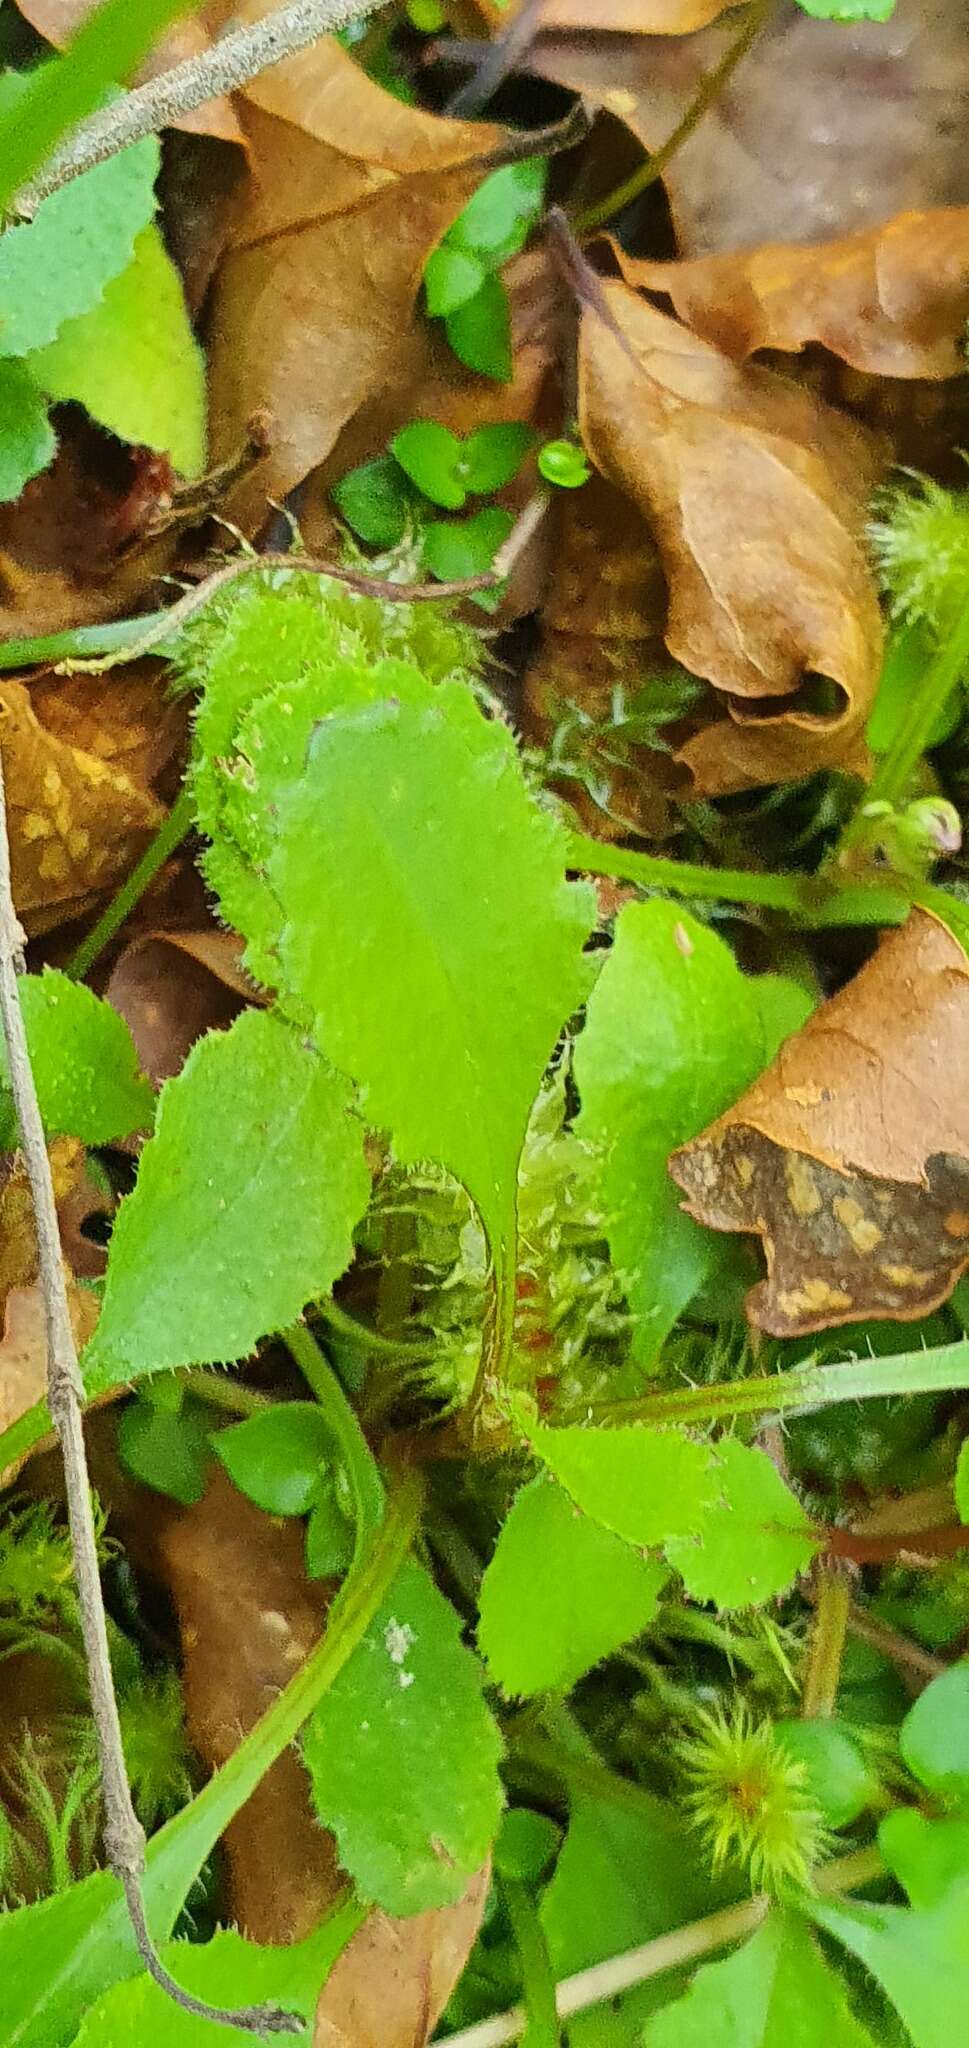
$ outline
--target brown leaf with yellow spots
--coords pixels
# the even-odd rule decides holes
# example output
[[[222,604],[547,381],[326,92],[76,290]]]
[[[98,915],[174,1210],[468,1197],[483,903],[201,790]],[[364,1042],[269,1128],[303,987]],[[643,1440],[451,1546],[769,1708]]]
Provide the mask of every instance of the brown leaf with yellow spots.
[[[775,243],[675,263],[621,258],[626,279],[667,295],[685,324],[734,359],[764,348],[795,352],[816,341],[858,370],[893,378],[946,379],[962,375],[965,367],[962,344],[969,307],[969,206],[908,212],[878,227],[815,245]]]
[[[871,438],[805,389],[759,366],[740,366],[643,300],[626,282],[584,274],[580,340],[580,418],[585,446],[601,471],[632,499],[654,533],[670,590],[665,644],[686,669],[721,690],[728,719],[684,746],[680,755],[702,793],[713,794],[806,774],[818,766],[853,760],[881,669],[882,628],[879,606],[860,537],[865,503],[879,464]],[[817,695],[817,678],[825,678],[828,697]]]
[[[153,793],[99,753],[79,747],[42,723],[30,691],[19,681],[0,682],[0,729],[5,755],[14,893],[19,916],[29,934],[41,933],[82,913],[131,868],[165,814]],[[37,704],[42,712],[46,697],[41,691]]]
[[[946,1299],[969,1260],[969,960],[947,926],[917,909],[902,928],[888,935],[864,969],[783,1045],[773,1064],[733,1108],[670,1159],[670,1173],[687,1195],[687,1211],[712,1229],[757,1233],[764,1241],[768,1274],[747,1299],[750,1322],[776,1336],[791,1336],[865,1318],[917,1319]]]

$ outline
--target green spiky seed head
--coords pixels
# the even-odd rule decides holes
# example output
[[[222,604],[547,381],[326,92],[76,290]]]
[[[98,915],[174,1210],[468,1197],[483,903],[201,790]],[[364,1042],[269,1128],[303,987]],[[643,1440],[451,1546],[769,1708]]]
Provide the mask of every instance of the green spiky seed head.
[[[784,1752],[769,1720],[757,1720],[743,1700],[729,1711],[720,1710],[700,1715],[697,1732],[677,1745],[677,1758],[687,1784],[685,1803],[709,1855],[714,1872],[729,1867],[742,1870],[755,1891],[779,1892],[808,1885],[812,1868],[827,1850],[827,1829],[808,1792],[804,1765]]]
[[[944,634],[969,596],[969,491],[953,492],[911,471],[906,485],[888,487],[877,494],[867,531],[877,573],[894,617],[905,623],[927,625],[936,635]]]

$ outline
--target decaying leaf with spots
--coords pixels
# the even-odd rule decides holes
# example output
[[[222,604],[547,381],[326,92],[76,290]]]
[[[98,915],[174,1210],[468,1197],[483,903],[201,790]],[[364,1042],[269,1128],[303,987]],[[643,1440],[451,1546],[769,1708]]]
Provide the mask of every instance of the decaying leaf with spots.
[[[747,1301],[751,1323],[777,1336],[788,1336],[867,1318],[917,1319],[945,1300],[969,1262],[969,961],[947,926],[917,909],[901,929],[891,934],[852,982],[819,1009],[736,1105],[670,1160],[670,1172],[686,1194],[688,1212],[714,1229],[756,1232],[764,1240],[768,1273]]]
[[[815,341],[859,370],[887,377],[943,380],[964,373],[963,337],[969,310],[969,206],[910,212],[881,225],[838,240],[811,245],[776,243],[674,263],[621,258],[626,279],[667,295],[684,323],[732,358],[743,358],[762,348],[795,352]]]
[[[165,813],[153,793],[103,757],[62,739],[41,722],[30,692],[21,682],[4,681],[0,687],[0,730],[5,756],[14,894],[19,916],[29,934],[41,933],[82,913],[131,868]]]
[[[720,793],[805,774],[818,767],[854,761],[881,667],[882,629],[878,602],[860,537],[866,497],[878,468],[870,437],[806,390],[758,366],[740,366],[651,306],[624,282],[585,273],[580,340],[580,417],[584,442],[597,467],[630,497],[653,529],[669,585],[666,645],[683,667],[721,690],[727,717],[690,741],[680,752],[700,792]],[[830,708],[803,687],[811,674],[834,686]]]

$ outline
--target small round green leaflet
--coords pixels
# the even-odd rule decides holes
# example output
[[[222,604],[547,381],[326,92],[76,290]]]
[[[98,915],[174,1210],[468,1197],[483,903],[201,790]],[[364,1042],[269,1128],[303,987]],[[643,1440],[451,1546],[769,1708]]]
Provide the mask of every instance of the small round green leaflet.
[[[495,555],[508,537],[513,525],[512,515],[500,507],[487,507],[464,521],[428,523],[424,535],[424,553],[428,569],[442,582],[488,574],[493,564]],[[480,592],[476,594],[490,609],[499,600],[496,593]]]
[[[425,267],[424,280],[428,313],[433,317],[446,317],[473,298],[483,285],[488,272],[476,256],[445,241],[433,252]]]
[[[398,462],[389,454],[353,469],[333,487],[332,496],[342,516],[358,537],[370,545],[382,549],[394,548],[403,537],[414,501],[411,490]]]
[[[591,467],[584,451],[578,443],[565,439],[547,441],[539,451],[538,462],[539,473],[547,483],[562,489],[577,489],[587,482],[591,474]]]
[[[509,383],[512,377],[512,359],[509,305],[504,286],[497,275],[487,275],[476,295],[449,315],[446,322],[447,337],[454,352],[466,366],[498,382]]]
[[[947,1803],[963,1805],[969,1802],[969,1660],[963,1659],[929,1685],[912,1707],[902,1724],[899,1736],[901,1753],[908,1767],[926,1788]]]
[[[333,1439],[320,1409],[314,1402],[284,1402],[217,1433],[212,1440],[213,1448],[236,1486],[267,1513],[283,1516],[299,1516],[310,1512],[320,1486],[321,1466],[332,1457]]]
[[[391,444],[392,453],[408,477],[433,503],[450,510],[460,509],[466,501],[467,487],[460,474],[464,445],[451,431],[437,421],[429,420],[412,423],[400,431]]]

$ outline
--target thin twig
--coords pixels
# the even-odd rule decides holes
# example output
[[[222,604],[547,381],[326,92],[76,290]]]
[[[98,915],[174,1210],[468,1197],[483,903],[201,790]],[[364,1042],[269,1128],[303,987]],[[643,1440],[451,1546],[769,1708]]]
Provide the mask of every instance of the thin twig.
[[[20,217],[29,220],[45,197],[128,145],[162,129],[212,99],[243,86],[259,74],[319,39],[380,8],[387,0],[296,0],[256,23],[229,31],[200,56],[192,57],[123,96],[81,124],[16,197],[13,208]]]
[[[395,582],[299,553],[246,553],[217,569],[165,611],[153,614],[142,638],[95,659],[67,659],[57,664],[55,673],[99,673],[123,663],[141,659],[192,619],[218,592],[244,575],[277,570],[308,573],[340,582],[360,594],[385,602],[404,604],[455,601],[479,592],[499,589],[547,510],[550,494],[540,490],[527,503],[487,573],[451,582],[408,584]]]
[[[583,235],[593,232],[643,193],[662,176],[671,161],[722,92],[733,72],[759,35],[773,7],[774,0],[752,0],[740,30],[719,61],[702,79],[696,94],[668,138],[640,169],[600,201],[580,214],[572,223],[575,232]]]
[[[507,30],[490,45],[485,45],[483,58],[471,75],[446,102],[444,111],[449,117],[466,119],[476,117],[489,103],[506,77],[516,70],[539,30],[543,0],[526,0]],[[442,53],[447,59],[448,49],[444,43]]]
[[[294,2031],[293,2015],[266,2007],[221,2012],[184,1991],[167,1972],[157,1953],[146,1920],[142,1884],[146,1835],[134,1810],[125,1764],[117,1703],[114,1690],[83,1429],[84,1394],[68,1303],[51,1171],[19,998],[18,977],[24,970],[24,935],[16,914],[12,891],[3,766],[0,755],[0,1007],[11,1088],[19,1124],[36,1225],[39,1276],[46,1326],[49,1410],[62,1452],[70,1534],[103,1793],[105,1851],[111,1869],[122,1885],[140,1957],[149,1974],[181,2009],[198,2016],[259,2033]]]

